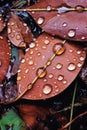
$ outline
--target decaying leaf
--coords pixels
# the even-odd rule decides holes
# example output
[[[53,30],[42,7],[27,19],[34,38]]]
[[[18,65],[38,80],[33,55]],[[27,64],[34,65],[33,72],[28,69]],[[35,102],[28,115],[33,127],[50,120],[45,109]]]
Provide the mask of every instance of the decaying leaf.
[[[80,71],[85,60],[86,55],[84,50],[79,46],[66,42],[68,41],[63,41],[59,39],[52,37],[47,34],[44,33],[38,37],[35,42],[31,42],[30,47],[29,45],[30,48],[26,50],[26,53],[24,59],[22,59],[20,67],[18,73],[17,81],[18,83],[18,91],[19,95],[23,93],[28,89],[29,89],[27,93],[23,96],[23,98],[36,100],[40,99],[44,99],[52,97],[57,95],[66,89],[72,82],[76,77]]]
[[[12,13],[11,14],[11,18],[9,20],[7,29],[8,35],[8,36],[10,40],[15,46],[22,47],[26,47],[26,45],[28,45],[32,39],[33,37],[32,32],[31,34],[30,28],[26,25],[28,24],[26,24],[22,21],[21,21],[17,15]]]
[[[25,124],[21,118],[17,115],[13,109],[10,110],[4,114],[2,118],[0,120],[0,130],[5,130],[9,129],[10,130],[10,129],[13,130],[27,130],[27,128]]]
[[[36,9],[41,8],[41,10],[43,10],[45,8],[46,11],[36,11],[33,13],[33,11],[29,12],[33,17],[36,21],[39,26],[46,32],[51,34],[52,35],[56,35],[61,37],[64,38],[71,40],[78,41],[87,41],[87,23],[86,25],[87,17],[87,11],[84,11],[84,8],[87,8],[87,2],[83,0],[73,0],[73,2],[69,0],[41,0],[41,1],[30,7],[28,8],[32,9]],[[74,8],[74,11],[66,11],[67,8]],[[56,11],[51,11],[52,9],[55,10],[56,7]]]
[[[5,36],[1,35],[0,36],[0,81],[1,83],[4,78],[7,72],[10,60],[10,47],[8,42]]]

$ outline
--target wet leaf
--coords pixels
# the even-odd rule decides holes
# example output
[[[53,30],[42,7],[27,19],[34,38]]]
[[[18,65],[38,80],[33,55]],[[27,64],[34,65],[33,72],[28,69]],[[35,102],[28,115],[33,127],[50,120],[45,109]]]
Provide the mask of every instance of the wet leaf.
[[[1,35],[0,36],[0,81],[1,83],[4,78],[8,70],[8,68],[10,61],[10,47],[8,42],[5,36]]]
[[[72,2],[69,0],[58,0],[60,1],[54,0],[55,1],[49,0],[41,0],[41,1],[30,7],[28,8],[32,9],[36,9],[41,8],[43,10],[45,8],[46,11],[39,11],[35,11],[35,13],[31,13],[34,11],[29,12],[33,17],[36,21],[39,26],[46,32],[52,35],[61,36],[59,37],[65,38],[70,40],[79,41],[87,41],[87,33],[86,28],[87,28],[86,24],[87,18],[87,11],[83,11],[83,8],[86,7],[87,7],[87,2],[83,3],[85,2],[81,0],[77,1],[75,0]],[[63,10],[69,8],[75,8],[75,11],[71,11],[63,12],[65,11]],[[51,11],[52,7],[55,10],[56,7],[56,11]],[[60,9],[60,11],[57,10]],[[61,14],[60,12],[61,10]]]
[[[2,118],[0,120],[0,130],[7,130],[8,127],[8,129],[17,130],[27,130],[27,128],[24,122],[23,121],[12,108],[11,110],[10,110],[4,114]]]
[[[6,25],[6,24],[3,19],[2,14],[0,14],[0,32],[2,32]]]
[[[33,37],[33,36],[28,26],[27,27],[27,23],[26,25],[23,21],[21,21],[17,15],[12,13],[11,14],[11,18],[9,20],[7,29],[8,33],[8,36],[11,42],[16,46],[21,47],[25,47],[29,44]]]
[[[49,98],[57,95],[66,89],[74,80],[77,76],[80,71],[85,60],[86,55],[84,50],[79,46],[71,44],[66,41],[63,41],[59,39],[52,37],[47,34],[44,33],[37,38],[36,41],[32,42],[31,43],[29,46],[30,48],[26,50],[26,53],[24,59],[22,59],[21,64],[19,68],[20,71],[19,71],[17,79],[18,84],[18,88],[19,96],[24,93],[25,95],[23,97],[23,98],[36,100]],[[29,91],[26,94],[25,93],[25,91]],[[62,43],[66,42],[65,43],[65,44]],[[56,50],[59,49],[58,51]]]

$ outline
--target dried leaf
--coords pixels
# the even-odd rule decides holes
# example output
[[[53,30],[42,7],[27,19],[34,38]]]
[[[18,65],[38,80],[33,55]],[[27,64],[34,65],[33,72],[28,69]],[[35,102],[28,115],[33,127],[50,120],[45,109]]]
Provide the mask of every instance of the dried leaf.
[[[28,26],[26,26],[28,25],[22,22],[24,21],[21,21],[17,15],[12,13],[11,14],[11,18],[9,19],[7,31],[8,31],[8,36],[10,40],[15,46],[22,47],[26,47],[26,45],[28,45],[32,39],[33,37],[31,32]]]
[[[85,2],[81,0],[78,1],[74,0],[73,2],[69,0],[65,1],[67,0],[57,0],[59,1],[55,0],[53,1],[51,0],[41,0],[41,1],[30,7],[28,8],[32,9],[36,9],[40,8],[42,9],[44,8],[48,11],[36,11],[35,13],[29,12],[31,14],[38,24],[44,31],[52,35],[56,35],[61,37],[64,38],[71,40],[78,41],[87,41],[87,33],[86,29],[87,27],[86,23],[87,19],[87,11],[83,11],[83,8],[86,7],[87,7],[87,2]],[[77,10],[75,11],[63,12],[64,8],[75,8],[75,6]],[[62,12],[63,13],[59,13],[60,11],[58,12],[57,8],[60,8]],[[56,8],[56,11],[49,11],[53,8]]]
[[[71,44],[67,42],[57,39],[48,35],[44,33],[38,37],[36,41],[32,42],[30,45],[30,47],[26,52],[24,59],[22,59],[17,79],[18,81],[18,89],[19,95],[23,93],[27,90],[29,91],[23,96],[23,98],[36,100],[40,99],[44,99],[52,97],[57,95],[66,89],[72,82],[76,77],[80,71],[84,62],[86,55],[84,50],[80,47],[76,45]],[[66,42],[65,43],[65,44],[62,43]],[[58,51],[56,50],[59,49]]]
[[[8,42],[5,36],[0,35],[0,81],[1,83],[4,78],[7,72],[10,60],[10,47]]]

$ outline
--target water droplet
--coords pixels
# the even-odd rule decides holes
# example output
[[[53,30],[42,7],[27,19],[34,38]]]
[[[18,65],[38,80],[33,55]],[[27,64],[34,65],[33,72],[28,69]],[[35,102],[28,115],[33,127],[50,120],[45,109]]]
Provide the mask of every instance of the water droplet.
[[[61,81],[65,78],[64,77],[63,75],[59,75],[58,78],[59,81]]]
[[[79,68],[82,67],[82,63],[78,63],[77,65]]]
[[[74,29],[70,29],[72,30],[69,30],[68,35],[71,39],[72,38],[75,36],[76,32]]]
[[[47,7],[47,11],[51,11],[51,6],[49,4]]]
[[[77,54],[80,55],[81,53],[81,51],[79,50],[77,50]]]
[[[47,95],[48,94],[50,94],[52,90],[52,86],[49,84],[45,84],[43,87],[43,93]]]
[[[71,49],[68,51],[71,53],[74,51]]]
[[[21,77],[19,75],[17,78],[17,81],[20,81],[21,79]]]
[[[20,73],[21,71],[21,69],[20,69],[16,72]]]
[[[62,64],[58,63],[56,66],[56,67],[58,70],[62,68],[64,66]]]
[[[85,59],[85,57],[80,57],[80,61],[84,61]]]
[[[43,49],[46,49],[46,46],[42,46]]]
[[[44,82],[47,82],[47,79],[45,77]]]
[[[27,63],[29,63],[29,65],[33,65],[34,64],[33,60],[31,60]]]
[[[53,51],[56,55],[60,55],[64,53],[65,49],[65,46],[61,43],[56,43],[53,47]]]
[[[33,53],[32,49],[30,52],[31,56]]]
[[[7,32],[8,30],[8,34],[10,34],[12,31],[10,27],[9,26]]]
[[[29,69],[27,69],[26,68],[25,73],[28,73],[29,71]]]
[[[29,45],[30,48],[34,48],[35,47],[35,43],[33,42],[32,41]]]
[[[39,56],[42,54],[39,52],[36,54]]]
[[[47,38],[45,41],[44,39],[44,42],[47,46],[49,44],[49,40]]]
[[[67,23],[65,22],[61,25],[64,27],[68,26],[67,25]]]
[[[49,77],[50,79],[53,78],[53,74],[49,74]]]
[[[11,24],[12,26],[16,24],[14,23],[13,21]]]
[[[84,7],[80,5],[77,5],[75,8],[78,13],[79,11],[79,13],[84,11]]]
[[[37,22],[39,25],[43,24],[44,20],[44,18],[43,17],[39,17],[37,21]]]
[[[86,38],[87,37],[83,36],[82,35],[81,40],[85,40]]]
[[[66,84],[68,82],[65,80],[64,79],[63,84]]]
[[[17,40],[20,40],[21,36],[20,38],[20,34],[17,34],[16,37]]]
[[[21,63],[25,63],[25,59],[23,59],[22,58]]]
[[[39,67],[36,73],[36,75],[40,78],[46,77],[45,76],[47,73],[46,69],[45,71],[43,67],[40,68]]]
[[[68,66],[68,70],[72,71],[76,69],[76,67],[74,63],[70,63]]]

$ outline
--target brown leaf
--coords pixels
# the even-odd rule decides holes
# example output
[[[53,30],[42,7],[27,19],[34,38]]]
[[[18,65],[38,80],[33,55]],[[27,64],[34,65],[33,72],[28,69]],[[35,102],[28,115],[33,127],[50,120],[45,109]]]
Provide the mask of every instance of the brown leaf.
[[[0,14],[0,32],[2,32],[6,25],[2,17],[2,14]]]
[[[44,31],[52,35],[61,36],[59,37],[65,38],[70,40],[79,41],[87,41],[87,32],[86,27],[87,29],[87,22],[86,24],[87,18],[87,11],[81,11],[81,9],[85,8],[83,7],[87,7],[87,2],[85,2],[81,0],[73,0],[73,2],[69,0],[41,0],[41,1],[30,7],[29,7],[30,9],[45,8],[48,10],[46,11],[37,11],[33,13],[32,14],[33,10],[32,12],[28,12],[31,14],[38,24]],[[58,13],[58,11],[50,11],[52,7],[53,8],[60,8],[63,7],[68,7],[70,8],[77,7],[78,11],[74,11],[63,13]]]
[[[50,114],[49,113],[49,109],[47,108],[36,106],[35,105],[21,104],[22,105],[18,106],[19,110],[20,113],[25,122],[31,129],[32,130],[37,127],[38,127],[40,123],[39,124],[38,119],[44,121],[46,119],[46,115]]]
[[[28,46],[29,44],[32,40],[33,36],[29,27],[24,23],[23,24],[23,20],[22,22],[17,15],[12,13],[11,14],[11,18],[9,19],[7,31],[8,31],[8,36],[10,40],[15,46],[22,47],[26,47],[26,43]]]
[[[1,83],[4,78],[7,72],[10,60],[10,49],[9,44],[5,36],[0,35],[0,81]]]
[[[27,93],[23,96],[23,98],[36,100],[49,98],[57,95],[66,89],[72,82],[76,77],[80,71],[83,64],[86,56],[85,52],[81,47],[74,45],[56,38],[50,36],[50,35],[43,33],[45,34],[40,35],[36,40],[30,44],[30,47],[26,52],[24,59],[22,59],[18,75],[17,79],[18,81],[18,89],[19,95],[22,94],[29,86],[29,89]],[[65,42],[64,46],[63,44]]]

